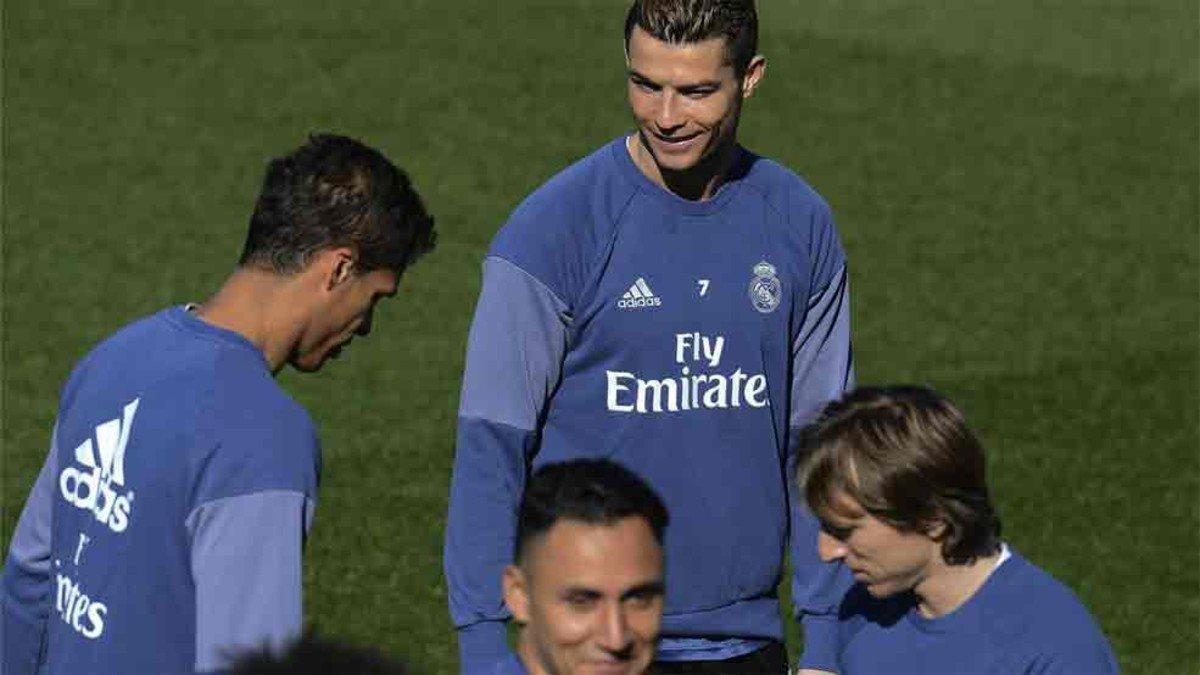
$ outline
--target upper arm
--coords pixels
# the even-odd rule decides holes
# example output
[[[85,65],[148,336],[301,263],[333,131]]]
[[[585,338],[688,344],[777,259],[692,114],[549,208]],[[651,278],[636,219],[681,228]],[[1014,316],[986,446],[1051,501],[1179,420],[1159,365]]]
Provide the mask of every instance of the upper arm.
[[[560,375],[570,319],[566,303],[540,280],[508,260],[496,256],[485,259],[483,284],[469,335],[459,417],[498,422],[517,429],[533,430],[545,404]]]
[[[228,666],[231,657],[239,653],[264,648],[281,651],[302,631],[302,549],[315,504],[302,491],[272,490],[213,500],[194,509],[185,522],[191,541],[191,569],[196,595],[196,670],[205,671]]]
[[[808,299],[804,320],[794,338],[792,360],[791,405],[789,427],[799,429],[811,422],[826,402],[839,398],[843,392],[853,387],[854,373],[850,331],[850,307],[848,274],[844,265],[834,273],[826,286],[820,289]]]
[[[57,436],[53,433],[49,452],[31,490],[13,535],[3,573],[3,584],[0,595],[3,612],[0,618],[0,672],[16,674],[35,672],[40,659],[45,633],[45,624],[50,612],[52,586],[51,577],[51,554],[52,518],[57,470]]]
[[[56,433],[52,438],[49,451],[27,499],[10,543],[9,558],[6,569],[16,564],[24,573],[40,576],[48,576],[50,564],[52,512],[57,462]]]

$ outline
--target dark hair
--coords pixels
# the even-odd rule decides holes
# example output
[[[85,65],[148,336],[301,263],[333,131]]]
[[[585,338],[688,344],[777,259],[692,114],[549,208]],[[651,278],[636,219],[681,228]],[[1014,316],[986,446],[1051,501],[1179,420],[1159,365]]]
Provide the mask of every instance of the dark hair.
[[[374,649],[352,646],[317,638],[309,631],[283,654],[276,655],[267,650],[247,654],[236,660],[230,669],[231,675],[328,675],[333,673],[351,675],[405,675],[408,671],[401,663],[389,659]]]
[[[359,273],[385,268],[400,272],[436,244],[433,222],[407,175],[379,152],[349,137],[320,134],[310,136],[306,143],[287,156],[273,159],[268,165],[239,264],[290,274],[304,269],[316,251],[345,245],[356,250],[356,269]]]
[[[946,399],[929,388],[915,386],[861,387],[826,407],[816,422],[805,430],[798,480],[810,508],[819,515],[840,512],[835,496],[841,493],[855,500],[868,513],[900,530],[925,533],[939,523],[945,527],[939,535],[943,557],[949,564],[966,564],[999,550],[1000,521],[992,505],[985,479],[985,455],[979,440],[966,425],[963,415]]]
[[[634,0],[626,16],[624,35],[626,53],[635,25],[656,39],[672,44],[689,44],[719,37],[725,38],[726,57],[738,75],[742,75],[757,52],[758,22],[754,0]]]
[[[631,471],[609,460],[575,460],[542,466],[530,479],[522,497],[518,513],[514,559],[520,563],[529,543],[545,533],[558,521],[564,519],[597,525],[610,525],[629,517],[641,517],[648,523],[657,542],[661,545],[669,517],[665,506],[651,487]]]

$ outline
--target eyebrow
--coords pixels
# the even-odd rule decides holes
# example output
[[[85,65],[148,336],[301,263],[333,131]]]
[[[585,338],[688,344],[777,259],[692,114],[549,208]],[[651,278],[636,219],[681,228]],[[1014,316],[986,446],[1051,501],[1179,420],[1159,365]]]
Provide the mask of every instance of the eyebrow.
[[[665,594],[665,584],[661,581],[654,581],[638,585],[625,591],[622,595],[622,599],[636,596],[647,595],[660,595]]]
[[[719,88],[721,84],[719,80],[702,80],[701,82],[689,83],[675,87],[678,91],[688,91],[706,88]],[[629,77],[660,87],[664,85],[641,73],[632,68],[627,69]]]

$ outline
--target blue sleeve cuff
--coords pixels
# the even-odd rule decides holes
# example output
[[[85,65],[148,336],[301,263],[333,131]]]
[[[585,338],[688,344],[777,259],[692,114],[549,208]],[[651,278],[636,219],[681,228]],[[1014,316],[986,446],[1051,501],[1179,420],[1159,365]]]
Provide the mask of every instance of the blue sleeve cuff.
[[[480,675],[494,672],[497,663],[506,658],[509,653],[505,623],[497,621],[484,621],[458,629],[458,635],[460,659],[460,672],[464,675]]]
[[[838,646],[838,623],[835,616],[829,615],[807,615],[802,620],[804,639],[804,646],[800,659],[799,665],[801,669],[816,669],[835,673],[839,672]]]

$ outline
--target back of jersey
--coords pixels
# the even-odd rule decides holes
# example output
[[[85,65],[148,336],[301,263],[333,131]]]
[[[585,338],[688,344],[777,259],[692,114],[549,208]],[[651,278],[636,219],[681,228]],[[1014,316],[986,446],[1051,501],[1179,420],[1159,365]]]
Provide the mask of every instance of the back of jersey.
[[[103,342],[79,364],[63,391],[52,453],[56,463],[52,525],[51,600],[46,657],[52,673],[191,673],[195,656],[195,602],[184,521],[191,506],[194,477],[211,433],[205,427],[205,407],[212,405],[213,368],[220,346],[170,320],[170,311],[163,312],[134,323]]]

